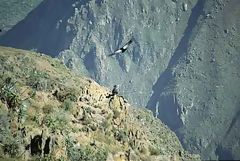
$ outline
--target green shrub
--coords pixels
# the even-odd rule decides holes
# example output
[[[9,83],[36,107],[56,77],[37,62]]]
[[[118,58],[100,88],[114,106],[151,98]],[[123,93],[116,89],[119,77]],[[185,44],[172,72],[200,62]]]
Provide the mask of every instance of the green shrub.
[[[150,155],[160,155],[160,150],[158,148],[151,146],[149,146],[149,149]]]
[[[33,157],[32,155],[31,161],[55,161],[53,157],[50,155],[46,155],[42,157],[41,155],[34,155]],[[59,161],[60,161],[60,160],[59,159]]]
[[[49,75],[47,73],[39,71],[35,69],[33,70],[29,73],[29,78],[28,76],[26,84],[36,90],[45,90],[50,89],[50,84]]]
[[[62,108],[67,111],[71,110],[73,107],[73,103],[71,99],[67,98],[66,101],[65,99],[61,106],[61,108]]]
[[[5,156],[6,155],[7,155],[11,157],[15,157],[19,155],[19,145],[20,139],[19,135],[13,136],[10,130],[9,119],[7,111],[6,111],[1,108],[0,109],[0,138],[1,148]]]
[[[126,142],[128,140],[127,133],[127,132],[121,129],[120,129],[116,131],[115,130],[114,136],[117,141],[122,142]]]
[[[68,99],[74,102],[77,102],[77,98],[78,99],[75,92],[74,93],[70,93],[67,97],[67,99]]]
[[[104,149],[93,147],[88,145],[84,147],[85,146],[75,147],[73,142],[70,138],[66,139],[67,151],[68,158],[71,160],[84,161],[105,161],[107,158],[107,154],[108,154],[106,150]]]
[[[28,107],[29,109],[29,102],[27,101],[22,101],[21,105],[19,107],[18,118],[21,123],[25,121],[27,113],[26,114]]]
[[[8,143],[4,144],[3,148],[4,154],[7,154],[11,156],[12,157],[17,157],[19,154],[19,143],[14,139],[12,140]]]
[[[15,84],[16,83],[12,80],[13,79],[9,77],[5,79],[4,82],[1,82],[0,87],[0,100],[6,101],[7,104],[9,109],[14,110],[19,107],[21,99],[20,101],[20,99],[18,94],[19,92],[16,87]]]
[[[41,124],[40,113],[37,113],[33,116],[32,121],[33,121],[37,123],[37,125],[40,125]]]
[[[104,131],[106,131],[111,125],[108,120],[103,120],[100,125],[100,128]]]
[[[28,92],[29,98],[33,98],[33,100],[36,96],[36,90],[32,89],[34,90],[32,90]]]
[[[62,109],[58,109],[53,112],[49,114],[45,117],[45,122],[46,126],[50,128],[54,131],[57,129],[62,131],[66,129],[68,126],[68,124],[69,120],[67,116],[66,111],[65,111]]]
[[[84,109],[83,113],[83,117],[82,121],[83,119],[82,124],[85,125],[91,124],[92,120],[90,117],[89,110],[91,108],[86,108],[88,109]]]

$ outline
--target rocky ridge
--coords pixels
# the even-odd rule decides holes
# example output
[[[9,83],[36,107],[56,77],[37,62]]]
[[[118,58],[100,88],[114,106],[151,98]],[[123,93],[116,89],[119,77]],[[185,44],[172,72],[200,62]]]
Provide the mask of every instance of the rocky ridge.
[[[84,161],[103,160],[111,161],[160,160],[200,160],[199,155],[191,155],[183,149],[175,134],[160,121],[153,116],[151,112],[145,109],[132,107],[121,95],[110,96],[111,92],[106,88],[101,86],[92,80],[82,77],[71,72],[58,60],[54,59],[42,54],[10,48],[0,47],[0,71],[1,75],[0,84],[0,119],[1,123],[0,136],[0,159],[35,160],[43,159],[48,160],[80,160]]]

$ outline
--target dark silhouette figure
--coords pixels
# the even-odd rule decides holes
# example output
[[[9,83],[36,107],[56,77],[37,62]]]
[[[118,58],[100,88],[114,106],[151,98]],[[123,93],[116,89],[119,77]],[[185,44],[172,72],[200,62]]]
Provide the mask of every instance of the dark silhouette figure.
[[[112,93],[107,96],[106,97],[106,98],[110,98],[109,103],[110,105],[110,103],[114,98],[115,94],[116,95],[120,98],[122,98],[123,102],[126,103],[127,103],[127,100],[122,96],[117,94],[119,94],[119,87],[116,85],[114,85],[113,88]]]
[[[127,42],[124,46],[114,51],[112,54],[108,55],[108,56],[112,56],[116,54],[124,53],[132,42],[133,42],[132,38],[131,40]]]
[[[115,85],[113,87],[112,93],[105,97],[108,98],[112,97],[118,94],[118,87],[119,86]]]

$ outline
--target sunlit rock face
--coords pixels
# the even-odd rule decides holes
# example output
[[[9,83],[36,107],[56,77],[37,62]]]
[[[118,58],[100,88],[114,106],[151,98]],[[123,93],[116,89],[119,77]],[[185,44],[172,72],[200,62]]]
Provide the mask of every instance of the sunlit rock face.
[[[120,94],[127,98],[133,105],[146,106],[153,111],[155,115],[176,132],[185,148],[201,154],[204,159],[239,159],[239,136],[237,130],[239,126],[239,104],[240,92],[239,77],[240,27],[239,13],[240,2],[236,0],[227,1],[219,0],[208,1],[204,0],[193,0],[189,1],[179,0],[165,0],[161,1],[155,0],[124,0],[120,1],[100,0],[68,1],[60,2],[56,0],[50,1],[45,0],[24,19],[10,30],[0,36],[0,45],[34,50],[58,57],[64,62],[66,66],[74,71],[91,77],[99,83],[106,86],[111,87],[117,83],[120,87]],[[135,38],[133,42],[125,53],[111,57],[107,56],[131,39]]]
[[[146,106],[146,105],[152,94],[152,86],[157,80],[159,76],[167,66],[179,40],[179,36],[183,33],[187,19],[191,11],[183,11],[182,2],[163,1],[161,2],[155,0],[153,1],[91,1],[83,5],[76,3],[74,13],[69,22],[73,25],[76,30],[76,35],[68,48],[60,53],[60,57],[66,63],[73,62],[72,69],[89,75],[100,83],[111,87],[115,84],[120,85],[121,94],[128,98],[130,102],[136,105]],[[133,42],[125,53],[110,57],[107,56],[113,52],[131,39],[133,37]],[[188,5],[193,6],[193,2]],[[178,23],[183,25],[177,26]]]

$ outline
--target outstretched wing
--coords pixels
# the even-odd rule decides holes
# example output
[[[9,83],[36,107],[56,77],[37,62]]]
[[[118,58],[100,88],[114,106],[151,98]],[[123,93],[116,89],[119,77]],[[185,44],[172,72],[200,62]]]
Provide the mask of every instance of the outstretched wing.
[[[112,56],[116,54],[114,53],[110,54],[107,56]]]
[[[113,56],[113,55],[125,52],[129,46],[132,42],[132,38],[131,40],[127,42],[124,46],[116,50],[111,54],[107,55],[109,56]]]
[[[122,48],[122,49],[126,50],[132,42],[132,39],[126,43]]]
[[[112,56],[116,54],[118,54],[122,52],[122,48],[118,49],[111,54],[107,55],[109,56]]]

